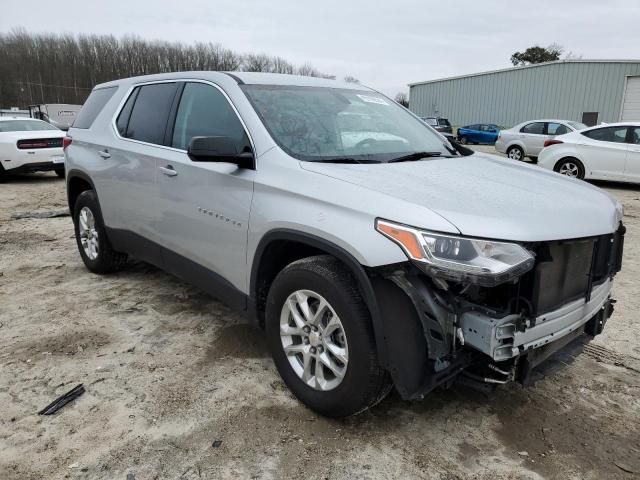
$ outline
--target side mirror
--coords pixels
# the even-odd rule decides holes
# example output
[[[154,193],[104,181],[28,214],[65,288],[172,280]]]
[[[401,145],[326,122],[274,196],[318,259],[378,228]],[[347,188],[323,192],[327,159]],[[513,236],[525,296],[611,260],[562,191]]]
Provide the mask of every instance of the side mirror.
[[[237,165],[241,168],[251,169],[255,170],[255,159],[253,153],[249,152],[238,152],[237,141],[225,136],[198,136],[191,139],[187,152],[192,161],[205,162],[209,162],[232,163]]]

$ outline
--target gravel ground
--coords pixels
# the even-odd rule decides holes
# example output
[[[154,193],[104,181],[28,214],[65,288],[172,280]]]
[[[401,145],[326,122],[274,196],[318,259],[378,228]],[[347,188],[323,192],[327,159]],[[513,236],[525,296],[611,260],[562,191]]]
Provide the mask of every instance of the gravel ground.
[[[12,219],[11,214],[28,211],[53,211],[65,208],[64,183],[49,173],[15,178],[0,185],[0,458],[0,479],[175,479],[322,479],[431,478],[441,480],[468,479],[631,479],[640,476],[640,349],[636,316],[639,310],[640,194],[639,187],[601,184],[625,204],[628,231],[623,270],[617,279],[614,293],[619,301],[605,331],[572,362],[527,389],[513,383],[486,395],[459,388],[437,391],[420,402],[406,403],[393,394],[371,411],[344,421],[322,419],[299,404],[283,385],[270,359],[261,332],[224,306],[195,289],[150,266],[134,262],[122,273],[101,277],[88,273],[77,254],[70,217]],[[36,412],[80,382],[86,386],[86,394],[51,417],[38,416]]]

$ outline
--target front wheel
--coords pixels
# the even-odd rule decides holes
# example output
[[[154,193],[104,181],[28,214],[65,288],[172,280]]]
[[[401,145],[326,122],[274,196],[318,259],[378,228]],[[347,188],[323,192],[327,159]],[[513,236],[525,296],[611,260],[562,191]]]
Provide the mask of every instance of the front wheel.
[[[343,417],[359,413],[383,399],[390,390],[391,384],[388,375],[378,362],[370,315],[360,295],[354,278],[342,263],[330,256],[315,256],[294,262],[281,271],[274,281],[268,293],[266,313],[266,333],[275,364],[282,378],[294,395],[310,408],[320,414],[332,417]]]
[[[459,139],[462,144],[467,145],[469,142],[467,138],[468,137],[461,136],[463,137],[459,137],[461,138]]]
[[[585,169],[582,163],[578,159],[569,157],[562,159],[555,164],[554,171],[555,171],[563,175],[568,176],[573,178],[584,179],[585,175]]]

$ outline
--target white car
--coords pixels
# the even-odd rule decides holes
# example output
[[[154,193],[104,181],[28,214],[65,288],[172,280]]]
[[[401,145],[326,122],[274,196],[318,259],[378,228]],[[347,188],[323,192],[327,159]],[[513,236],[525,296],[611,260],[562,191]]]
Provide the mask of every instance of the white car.
[[[64,164],[63,144],[65,135],[63,131],[42,120],[23,118],[8,118],[0,118],[0,175],[14,173],[29,173],[39,171],[54,171],[63,178],[65,173]]]
[[[623,122],[597,126],[563,135],[547,141],[538,159],[538,165],[565,175],[582,179],[592,179],[609,180],[640,183],[640,122]]]
[[[544,146],[545,141],[560,135],[586,128],[588,127],[581,123],[567,120],[547,119],[532,120],[521,123],[509,129],[501,130],[495,145],[497,151],[505,154],[510,158],[514,160],[523,160],[528,157],[535,161]]]

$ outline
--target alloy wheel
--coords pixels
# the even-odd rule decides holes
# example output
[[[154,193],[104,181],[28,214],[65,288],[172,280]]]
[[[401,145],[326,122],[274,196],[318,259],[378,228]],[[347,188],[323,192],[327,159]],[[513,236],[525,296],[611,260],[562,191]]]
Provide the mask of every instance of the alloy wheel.
[[[558,171],[560,174],[575,178],[579,177],[579,169],[578,165],[573,162],[564,162],[560,167]]]
[[[280,338],[284,352],[293,370],[304,383],[315,390],[326,391],[335,389],[342,381],[346,373],[348,362],[348,346],[344,328],[339,317],[331,305],[318,293],[308,290],[297,290],[289,296],[282,307],[280,319]]]
[[[517,148],[513,148],[509,151],[508,156],[509,158],[515,160],[521,160],[522,156],[522,155],[521,151]]]
[[[93,212],[86,206],[80,210],[79,217],[79,232],[81,244],[85,254],[90,260],[94,260],[98,257],[99,251],[99,237],[95,225],[95,218]]]

